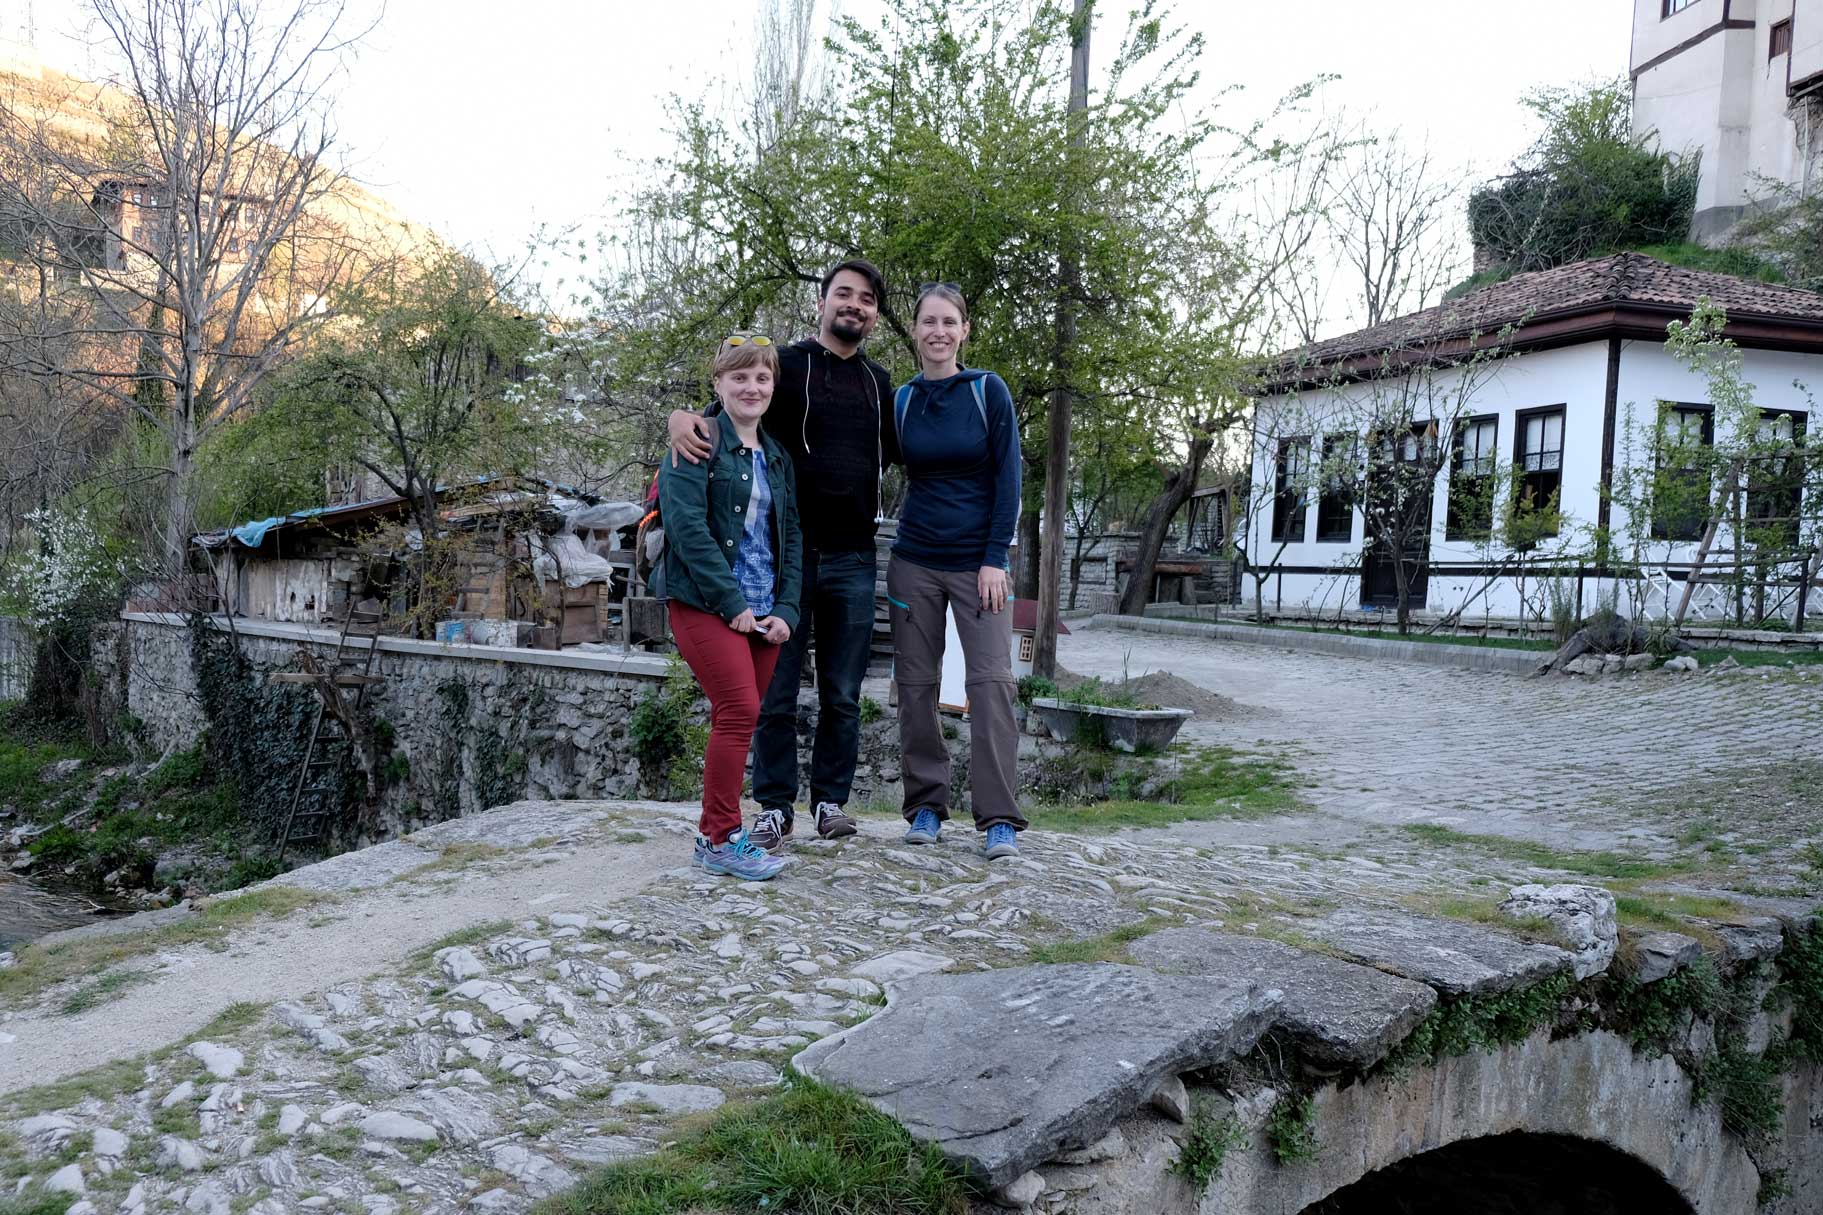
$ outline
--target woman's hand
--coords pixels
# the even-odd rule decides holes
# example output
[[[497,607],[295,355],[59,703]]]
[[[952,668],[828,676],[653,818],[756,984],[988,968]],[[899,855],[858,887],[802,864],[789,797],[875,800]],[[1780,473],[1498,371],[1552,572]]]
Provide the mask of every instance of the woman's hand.
[[[772,644],[781,645],[791,637],[791,629],[785,622],[775,616],[770,615],[759,620],[756,625],[756,629]]]
[[[1004,610],[1008,596],[1008,578],[1005,570],[995,566],[981,566],[978,572],[978,591],[981,608],[997,614]]]
[[[756,626],[756,622],[752,609],[747,609],[730,621],[728,626],[735,632],[745,634],[753,632]]]

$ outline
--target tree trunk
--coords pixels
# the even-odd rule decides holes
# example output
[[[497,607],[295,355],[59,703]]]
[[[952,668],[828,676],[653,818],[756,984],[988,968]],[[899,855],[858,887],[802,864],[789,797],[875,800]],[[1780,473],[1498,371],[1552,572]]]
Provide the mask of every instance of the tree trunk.
[[[1044,547],[1041,561],[1033,653],[1033,673],[1050,679],[1056,675],[1056,641],[1069,480],[1069,455],[1073,401],[1070,369],[1076,343],[1076,296],[1079,290],[1079,268],[1072,240],[1066,239],[1060,260],[1060,291],[1057,304],[1054,358],[1057,385],[1051,395],[1044,512],[1042,520]],[[1073,45],[1071,79],[1067,110],[1071,126],[1070,147],[1072,154],[1082,148],[1082,124],[1087,104],[1092,0],[1075,0],[1072,24]]]
[[[1027,490],[1018,529],[1020,557],[1014,593],[1019,597],[1036,600],[1039,592],[1040,550],[1040,513],[1032,491]]]
[[[1192,440],[1186,462],[1168,477],[1164,487],[1147,507],[1130,580],[1121,600],[1120,613],[1124,615],[1143,615],[1158,559],[1173,517],[1194,491],[1204,462],[1212,446],[1213,436],[1204,429]]]

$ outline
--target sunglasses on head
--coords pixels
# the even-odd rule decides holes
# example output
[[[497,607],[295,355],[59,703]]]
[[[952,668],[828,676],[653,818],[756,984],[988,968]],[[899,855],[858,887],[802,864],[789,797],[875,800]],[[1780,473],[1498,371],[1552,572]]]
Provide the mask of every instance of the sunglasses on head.
[[[946,289],[960,294],[962,290],[959,283],[947,281],[927,282],[920,284],[918,291],[920,295],[935,289]]]
[[[766,347],[772,345],[771,338],[761,335],[737,335],[728,336],[723,343],[727,346],[734,347],[750,344],[757,347]]]

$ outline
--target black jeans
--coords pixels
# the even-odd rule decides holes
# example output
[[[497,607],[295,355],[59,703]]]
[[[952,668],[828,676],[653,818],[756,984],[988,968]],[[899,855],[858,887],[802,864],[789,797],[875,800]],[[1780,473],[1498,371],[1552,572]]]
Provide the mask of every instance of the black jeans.
[[[850,795],[858,754],[860,689],[869,658],[875,615],[876,563],[874,553],[819,553],[805,552],[799,628],[782,647],[775,673],[763,702],[753,743],[752,792],[759,806],[783,808],[790,820],[799,789],[797,704],[805,647],[814,639],[819,705],[811,762],[810,805],[825,801],[845,805]]]

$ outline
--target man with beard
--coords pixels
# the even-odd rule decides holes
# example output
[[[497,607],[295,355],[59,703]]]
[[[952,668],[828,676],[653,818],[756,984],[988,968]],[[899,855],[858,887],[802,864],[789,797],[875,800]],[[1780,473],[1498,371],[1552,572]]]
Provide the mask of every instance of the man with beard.
[[[882,275],[869,261],[854,259],[835,266],[821,280],[818,302],[819,334],[780,351],[780,375],[761,428],[783,446],[794,463],[804,544],[800,626],[782,647],[754,735],[752,792],[762,811],[747,833],[751,842],[775,851],[792,832],[799,781],[797,758],[797,696],[806,644],[815,644],[819,706],[812,756],[809,799],[819,837],[830,839],[854,835],[857,826],[845,810],[857,761],[860,724],[860,689],[871,647],[876,583],[875,533],[881,510],[880,469],[897,458],[888,372],[861,353],[862,343],[875,327],[884,293]],[[703,415],[674,410],[667,423],[673,456],[695,463],[711,454],[713,403]]]

